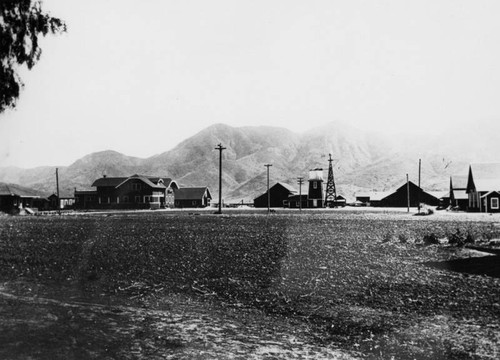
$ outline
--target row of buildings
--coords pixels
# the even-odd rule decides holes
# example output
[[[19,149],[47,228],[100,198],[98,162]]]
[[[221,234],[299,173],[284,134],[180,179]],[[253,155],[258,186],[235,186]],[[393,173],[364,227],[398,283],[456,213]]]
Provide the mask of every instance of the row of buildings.
[[[357,194],[354,201],[348,202],[345,197],[335,192],[333,198],[328,199],[328,189],[331,188],[330,175],[325,188],[322,169],[311,170],[306,184],[298,190],[289,184],[278,182],[254,200],[254,207],[317,208],[351,205],[358,206],[393,207],[416,207],[421,204],[474,212],[500,212],[500,164],[470,164],[467,175],[458,175],[450,177],[449,191],[445,194],[425,191],[411,182],[405,183],[392,192],[374,192]],[[128,177],[103,177],[94,181],[92,190],[81,191],[75,190],[74,197],[59,197],[54,194],[46,198],[34,191],[15,185],[0,184],[0,210],[7,212],[21,209],[29,213],[32,209],[45,210],[71,208],[84,210],[89,209],[148,209],[171,208],[193,208],[210,206],[211,194],[208,187],[180,187],[176,181],[170,178],[153,177],[134,174]]]
[[[302,190],[287,184],[279,182],[268,189],[270,193],[266,192],[254,199],[254,207],[264,207],[307,208],[319,208],[327,206],[346,206],[344,205],[383,207],[416,207],[422,204],[472,212],[486,212],[491,213],[500,212],[500,163],[488,164],[470,164],[467,175],[456,175],[450,177],[449,191],[445,193],[432,191],[425,191],[411,181],[403,184],[394,191],[384,192],[369,192],[356,194],[356,200],[348,202],[344,196],[336,194],[333,202],[326,204],[326,194],[322,172],[317,169],[310,171],[307,186]]]
[[[31,212],[47,210],[72,209],[86,210],[93,209],[143,209],[209,207],[212,197],[208,187],[180,187],[177,182],[169,178],[151,177],[136,174],[128,177],[103,177],[94,181],[92,185],[94,189],[82,191],[75,190],[74,197],[59,197],[54,194],[46,198],[34,191],[20,186],[9,184],[0,184],[0,210],[6,212]]]

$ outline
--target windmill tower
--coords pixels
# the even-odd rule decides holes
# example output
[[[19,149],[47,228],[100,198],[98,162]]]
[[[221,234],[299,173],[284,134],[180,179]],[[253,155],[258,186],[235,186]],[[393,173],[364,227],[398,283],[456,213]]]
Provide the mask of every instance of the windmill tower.
[[[309,177],[308,182],[309,180],[308,201],[308,207],[313,208],[323,207],[323,169],[317,168],[309,171]]]
[[[331,154],[329,154],[329,164],[328,177],[326,187],[326,191],[324,205],[328,207],[333,207],[335,206],[336,196],[336,189],[334,179],[332,163],[333,161]]]

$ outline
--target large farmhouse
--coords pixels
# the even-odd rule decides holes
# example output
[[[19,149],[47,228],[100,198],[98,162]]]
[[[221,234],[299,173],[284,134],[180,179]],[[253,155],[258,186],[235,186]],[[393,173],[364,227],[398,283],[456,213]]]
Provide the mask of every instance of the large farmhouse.
[[[468,196],[468,211],[487,212],[500,212],[500,163],[491,163],[489,164],[472,164],[469,166],[469,170],[466,189]]]
[[[173,190],[179,188],[176,182],[169,178],[151,177],[136,174],[129,177],[109,177],[105,176],[95,181],[91,186],[97,189],[91,192],[87,191],[75,191],[75,208],[154,208],[174,207],[174,197]]]

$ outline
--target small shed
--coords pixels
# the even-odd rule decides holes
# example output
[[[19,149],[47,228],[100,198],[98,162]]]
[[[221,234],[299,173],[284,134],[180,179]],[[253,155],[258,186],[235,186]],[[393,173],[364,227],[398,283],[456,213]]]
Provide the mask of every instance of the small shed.
[[[180,208],[200,208],[209,206],[212,198],[208,187],[183,187],[185,188],[173,189],[174,197],[174,203],[175,207]]]

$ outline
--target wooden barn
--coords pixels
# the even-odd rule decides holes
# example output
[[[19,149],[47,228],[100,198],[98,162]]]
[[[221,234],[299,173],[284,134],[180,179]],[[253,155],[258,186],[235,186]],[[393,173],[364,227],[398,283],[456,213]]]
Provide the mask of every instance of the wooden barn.
[[[176,208],[200,208],[210,206],[210,202],[212,198],[208,187],[182,187],[184,188],[174,189],[174,204]]]
[[[394,192],[380,200],[379,206],[384,207],[408,207],[408,186],[409,188],[410,207],[417,207],[419,203],[428,205],[435,206],[439,205],[439,199],[433,195],[429,193],[424,191],[419,187],[410,181],[411,182],[406,183],[400,187]]]
[[[500,163],[489,163],[485,164],[471,164],[469,167],[469,172],[467,182],[466,191],[468,195],[468,211],[485,212],[499,212],[500,210],[498,206],[500,197],[499,190],[500,192]]]
[[[270,200],[270,207],[282,207],[287,206],[289,197],[291,195],[299,194],[294,188],[287,184],[278,182],[276,184],[269,188]],[[268,191],[254,199],[254,207],[259,208],[267,208],[268,204]]]

